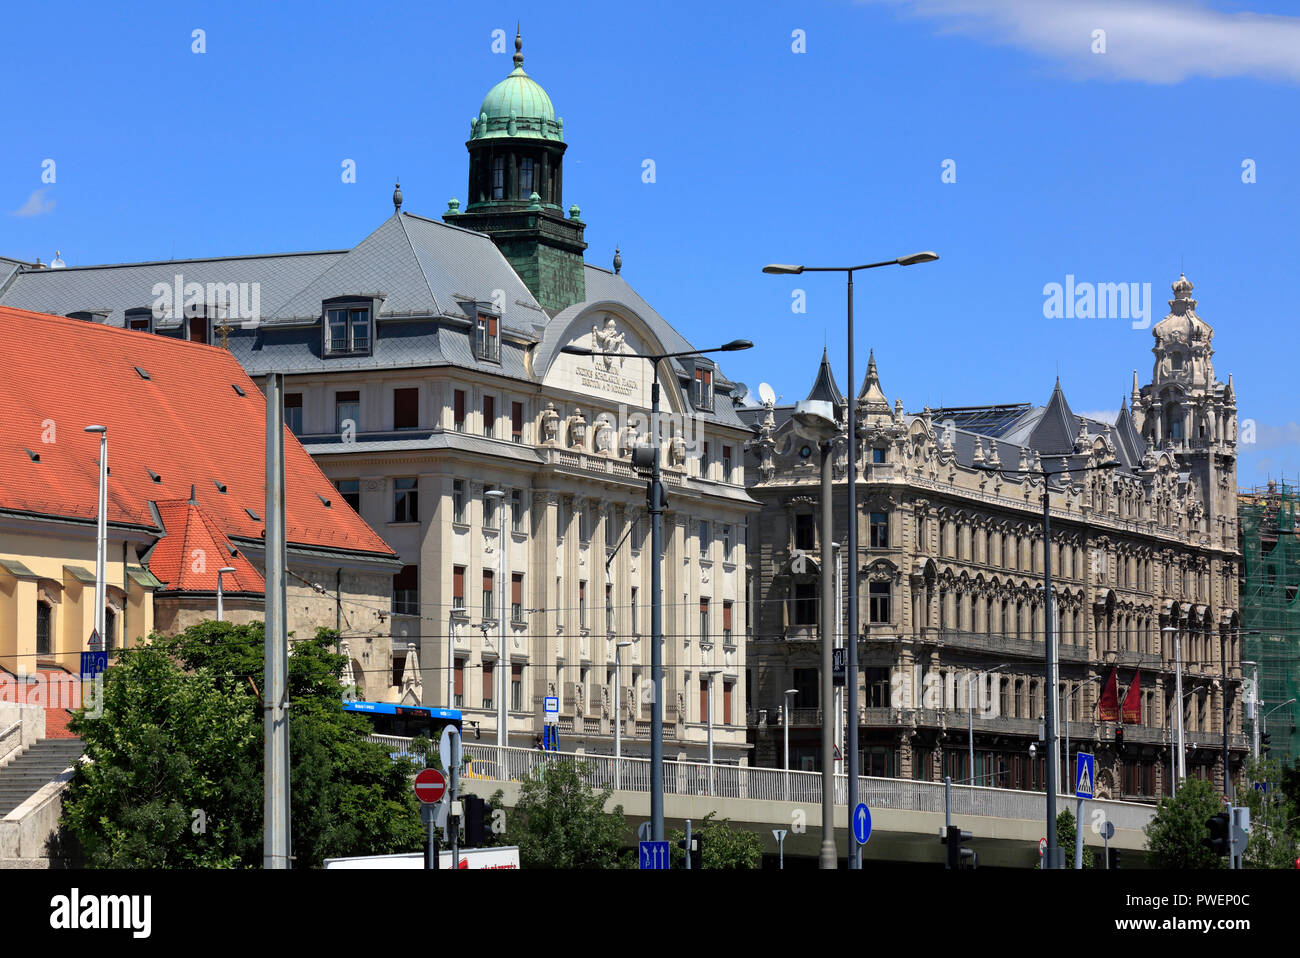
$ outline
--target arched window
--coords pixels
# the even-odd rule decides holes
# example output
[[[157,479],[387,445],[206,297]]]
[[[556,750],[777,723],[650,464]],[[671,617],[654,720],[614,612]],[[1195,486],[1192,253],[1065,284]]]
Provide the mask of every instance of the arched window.
[[[36,652],[38,656],[42,655],[47,656],[52,654],[52,607],[47,603],[38,599],[36,611]]]

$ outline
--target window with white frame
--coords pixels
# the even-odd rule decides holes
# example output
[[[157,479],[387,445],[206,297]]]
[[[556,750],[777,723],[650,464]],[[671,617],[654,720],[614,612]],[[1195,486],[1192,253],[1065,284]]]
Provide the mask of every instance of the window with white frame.
[[[325,356],[357,354],[369,354],[372,345],[371,312],[369,305],[353,304],[342,304],[327,308],[325,327]]]

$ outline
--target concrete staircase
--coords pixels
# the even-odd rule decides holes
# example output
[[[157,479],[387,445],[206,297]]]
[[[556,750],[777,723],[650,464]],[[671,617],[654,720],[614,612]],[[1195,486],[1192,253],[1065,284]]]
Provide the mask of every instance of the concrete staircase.
[[[74,764],[84,751],[84,743],[79,739],[43,739],[33,744],[19,756],[0,769],[0,820],[38,791],[41,787],[54,780],[58,774]]]

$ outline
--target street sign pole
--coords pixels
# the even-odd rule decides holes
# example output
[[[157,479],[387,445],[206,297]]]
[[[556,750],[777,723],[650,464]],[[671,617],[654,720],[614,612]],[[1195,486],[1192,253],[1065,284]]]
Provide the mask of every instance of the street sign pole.
[[[779,869],[783,871],[783,845],[784,839],[787,833],[787,829],[773,829],[772,832],[778,843],[779,857]]]

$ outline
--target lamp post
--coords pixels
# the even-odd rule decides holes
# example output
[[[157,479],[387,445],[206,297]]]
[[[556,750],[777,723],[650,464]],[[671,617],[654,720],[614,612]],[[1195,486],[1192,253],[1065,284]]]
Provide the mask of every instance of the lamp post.
[[[821,633],[821,727],[822,837],[819,868],[831,869],[837,868],[833,823],[834,789],[833,737],[836,718],[833,714],[834,697],[833,674],[833,637],[834,597],[832,575],[832,452],[834,439],[841,430],[831,402],[819,400],[805,400],[797,403],[792,419],[796,433],[819,444],[821,452],[821,597],[819,618]]]
[[[91,425],[84,428],[85,432],[100,435],[97,517],[96,574],[94,620],[94,632],[99,641],[101,648],[108,648],[108,638],[104,635],[105,623],[106,581],[106,494],[107,462],[106,427],[102,425]]]
[[[975,770],[975,761],[973,739],[973,707],[974,703],[971,686],[972,680],[983,675],[990,675],[1009,665],[1009,663],[1004,663],[984,672],[971,672],[966,677],[968,705],[969,760],[970,764],[970,779],[973,785],[979,785]]]
[[[484,491],[484,498],[494,501],[499,518],[499,580],[497,587],[500,598],[498,602],[498,652],[497,667],[499,672],[497,714],[497,743],[499,750],[500,768],[505,768],[506,757],[504,751],[508,744],[508,704],[506,695],[508,691],[508,678],[506,652],[506,577],[508,573],[507,545],[509,533],[506,521],[505,491],[500,489],[490,489]]]
[[[798,689],[787,689],[784,693],[783,723],[784,729],[784,765],[785,799],[789,801],[789,773],[790,769],[789,758],[789,734],[791,697],[798,694]]]
[[[620,697],[620,683],[621,671],[620,650],[631,646],[632,642],[628,640],[615,642],[615,680],[614,703],[615,727],[615,763],[614,786],[617,791],[621,784],[621,729],[623,722],[623,715]]]
[[[850,812],[858,805],[858,735],[857,690],[859,625],[858,618],[858,565],[859,561],[857,527],[856,486],[857,479],[856,414],[854,404],[850,400],[847,443],[848,465],[847,485],[849,526],[847,543],[851,573],[848,603],[848,656],[846,681],[848,724],[847,763],[848,783],[847,806]],[[848,386],[851,394],[855,387],[854,350],[853,276],[856,271],[895,265],[905,266],[934,261],[939,258],[936,253],[925,251],[886,261],[847,267],[812,267],[800,265],[772,264],[763,267],[764,274],[797,275],[806,272],[844,272],[847,279],[847,340]],[[853,850],[849,857],[849,869],[861,868],[861,847],[851,842]]]
[[[709,781],[709,794],[714,795],[714,759],[713,736],[713,696],[714,678],[722,670],[718,669],[710,669],[701,673],[707,678],[707,698],[706,702],[707,716],[707,730]]]
[[[237,570],[233,567],[226,566],[218,570],[218,578],[216,598],[216,619],[219,623],[223,621],[223,574],[234,574]]]
[[[1175,700],[1177,704],[1176,718],[1177,736],[1177,771],[1171,768],[1171,772],[1175,777],[1175,782],[1181,782],[1186,778],[1185,767],[1184,712],[1182,702],[1182,678],[1180,630],[1173,626],[1167,626],[1161,629],[1162,633],[1173,633],[1176,678],[1175,683]]]
[[[984,471],[1042,477],[1044,598],[1045,660],[1045,683],[1053,687],[1052,695],[1044,695],[1044,739],[1046,760],[1046,834],[1048,845],[1042,866],[1046,869],[1059,868],[1056,830],[1057,780],[1059,755],[1055,713],[1059,689],[1057,671],[1051,577],[1050,501],[1049,478],[1069,473],[1069,460],[1085,456],[1092,457],[1092,451],[1060,456],[1063,468],[1059,470],[1033,469],[1010,469],[999,465],[981,464],[976,467]],[[1098,463],[1089,463],[1089,468],[1114,469],[1121,464],[1114,458]]]
[[[737,339],[719,347],[666,353],[609,353],[572,345],[562,347],[560,352],[571,355],[597,357],[643,358],[651,361],[653,374],[650,443],[633,451],[633,466],[642,471],[649,470],[650,476],[648,495],[651,518],[652,646],[651,654],[653,695],[651,721],[650,804],[652,841],[664,841],[663,802],[663,740],[662,703],[663,699],[662,624],[662,517],[664,502],[661,478],[659,424],[659,362],[665,359],[693,356],[708,353],[738,351],[752,348],[752,341]]]

